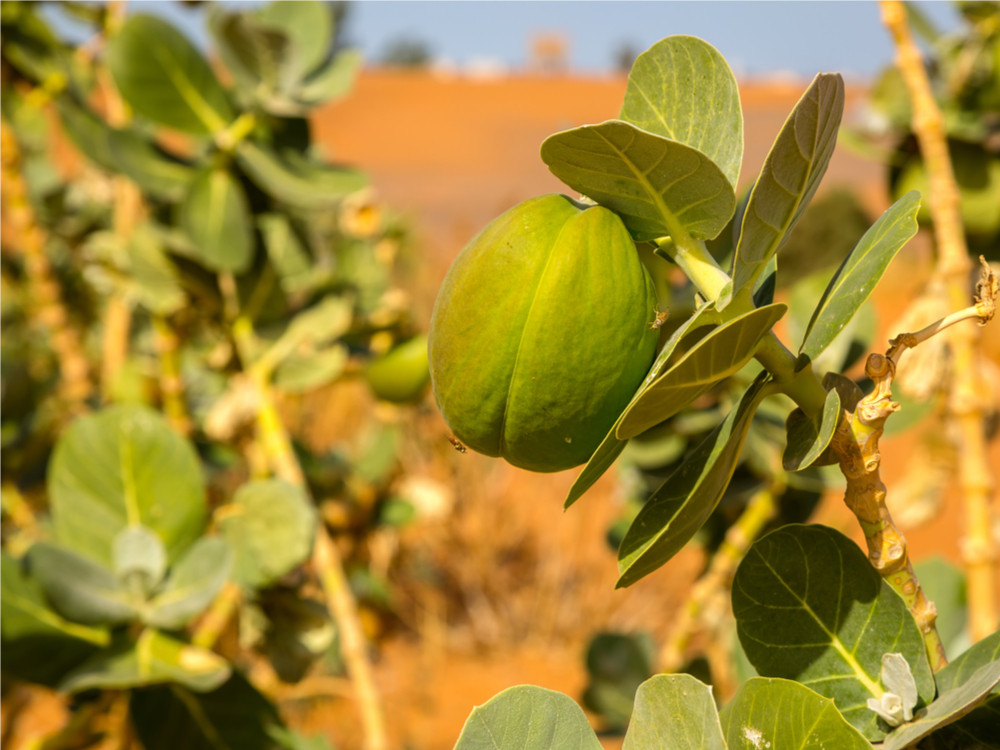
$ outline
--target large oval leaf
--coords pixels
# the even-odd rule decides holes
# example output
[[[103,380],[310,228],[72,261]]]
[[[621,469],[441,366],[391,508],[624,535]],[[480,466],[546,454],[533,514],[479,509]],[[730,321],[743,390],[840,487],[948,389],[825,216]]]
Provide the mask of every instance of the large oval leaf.
[[[835,748],[839,750],[871,750],[871,744],[853,727],[841,715],[833,701],[798,683],[789,680],[754,677],[743,684],[733,700],[719,713],[729,750],[804,750],[808,748]]]
[[[574,482],[564,503],[566,509],[583,495],[611,466],[627,444],[627,440],[621,440],[615,435],[621,419],[620,415],[616,421]],[[718,323],[718,315],[713,302],[707,302],[702,305],[674,331],[661,349],[637,393],[633,398],[633,402],[647,385],[661,374],[669,359],[679,343],[687,333],[699,327]]]
[[[869,739],[880,740],[889,729],[867,705],[868,698],[880,699],[886,690],[880,683],[884,653],[901,653],[910,666],[922,705],[933,699],[935,687],[920,631],[902,599],[881,579],[857,545],[839,532],[822,526],[787,525],[759,539],[738,567],[731,590],[739,637],[749,660],[761,675],[796,680],[826,696],[834,698],[842,715]]]
[[[312,548],[317,522],[317,513],[302,489],[281,480],[258,480],[241,486],[235,495],[231,504],[219,511],[219,524],[221,532],[235,552],[234,579],[247,588],[260,588],[272,583],[308,558]]]
[[[781,303],[753,310],[721,325],[703,338],[677,362],[643,389],[622,415],[615,434],[620,439],[631,438],[660,423],[678,412],[715,384],[739,371],[753,356],[759,342],[782,316],[787,308]]]
[[[541,157],[555,176],[571,187],[619,214],[633,236],[640,240],[654,239],[666,235],[689,235],[696,239],[711,239],[718,235],[727,224],[735,209],[735,193],[725,174],[704,154],[692,147],[645,131],[620,120],[611,120],[600,124],[584,126],[551,135],[542,144]]]
[[[636,59],[631,70],[619,118],[652,133],[689,145],[709,157],[720,168],[735,190],[740,172],[743,149],[743,119],[737,82],[727,62],[717,50],[705,41],[692,36],[674,35],[656,43]]]
[[[196,175],[195,169],[164,151],[151,139],[134,130],[114,130],[109,136],[111,154],[118,168],[131,179],[137,183],[143,191],[158,199],[174,203],[182,199]]]
[[[211,168],[202,172],[191,184],[188,193],[180,207],[180,222],[190,239],[195,250],[195,258],[210,270],[240,272],[247,269],[253,259],[254,241],[250,212],[247,197],[241,184],[225,168]]]
[[[632,718],[621,750],[727,750],[711,688],[690,675],[682,674],[664,674],[655,676],[643,683],[636,692]]]
[[[288,152],[282,157],[267,147],[250,141],[242,141],[237,150],[237,156],[240,166],[259,188],[276,199],[295,207],[307,209],[329,208],[350,193],[361,189],[368,184],[367,177],[361,172],[347,168],[331,167],[294,160],[292,153]]]
[[[742,446],[758,405],[771,390],[767,385],[766,375],[762,374],[753,383],[723,421],[695,448],[647,501],[633,521],[621,543],[618,554],[620,576],[615,588],[627,587],[664,564],[678,552],[705,523],[718,504],[729,483],[736,466]]]
[[[171,570],[161,589],[144,610],[142,619],[145,623],[162,629],[173,630],[181,628],[208,607],[227,579],[232,565],[232,551],[223,539],[216,537],[202,537],[189,548],[185,554]]]
[[[797,104],[774,142],[751,192],[741,225],[733,266],[733,293],[754,283],[800,217],[821,182],[835,147],[844,105],[844,84],[839,74],[819,74]]]
[[[592,730],[582,709],[570,698],[562,693],[531,685],[520,685],[503,690],[484,704],[473,709],[460,734],[455,750],[601,750],[601,744]]]
[[[32,575],[41,585],[53,607],[70,621],[87,625],[115,625],[125,623],[138,618],[138,613],[135,603],[124,589],[120,587],[113,573],[106,568],[76,553],[48,543],[36,543],[28,552],[29,567]]]
[[[176,683],[198,692],[210,691],[220,686],[231,674],[230,665],[225,659],[214,652],[184,643],[153,629],[146,629],[134,640],[124,638],[68,674],[58,688],[62,691],[72,693],[90,689],[125,689],[167,683]]]
[[[143,406],[113,406],[75,421],[57,443],[48,474],[48,489],[55,536],[60,544],[111,568],[113,539],[127,525],[141,524],[155,531],[167,548],[168,560],[173,561],[199,536],[204,526],[206,507],[200,464],[191,444],[175,433],[158,413]]]
[[[920,194],[911,191],[894,203],[862,237],[830,281],[812,316],[800,349],[800,355],[812,360],[830,344],[847,324],[870,294],[890,263],[906,242],[916,234],[918,227],[916,216],[920,206]]]
[[[226,93],[208,64],[193,45],[170,23],[149,15],[136,15],[131,17],[109,43],[107,63],[120,93],[136,112],[159,124],[197,135],[216,133],[226,128],[234,116]]]
[[[0,600],[0,623],[4,653],[3,670],[6,675],[53,687],[65,673],[90,657],[109,642],[108,632],[102,628],[95,628],[68,621],[52,611],[38,582],[23,573],[21,563],[4,552],[0,557],[0,585],[2,589]]]

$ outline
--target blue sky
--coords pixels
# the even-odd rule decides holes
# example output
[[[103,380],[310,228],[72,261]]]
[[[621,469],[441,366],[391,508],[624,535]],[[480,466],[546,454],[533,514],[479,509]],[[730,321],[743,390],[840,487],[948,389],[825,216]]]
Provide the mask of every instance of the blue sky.
[[[356,0],[351,6],[346,24],[348,38],[363,50],[368,61],[378,60],[392,41],[404,38],[422,41],[432,53],[461,67],[492,62],[517,70],[526,64],[532,35],[539,32],[561,33],[568,41],[571,67],[579,72],[598,73],[612,69],[616,51],[626,44],[641,52],[662,37],[680,33],[698,36],[717,46],[738,74],[761,75],[787,71],[807,78],[820,71],[837,71],[852,77],[871,77],[891,60],[891,46],[874,0],[811,0],[759,2],[755,0],[645,1],[623,0],[483,0]],[[173,2],[130,2],[129,11],[152,12],[174,20],[202,45],[207,42],[198,10]],[[919,2],[919,6],[945,31],[961,25],[950,2]]]

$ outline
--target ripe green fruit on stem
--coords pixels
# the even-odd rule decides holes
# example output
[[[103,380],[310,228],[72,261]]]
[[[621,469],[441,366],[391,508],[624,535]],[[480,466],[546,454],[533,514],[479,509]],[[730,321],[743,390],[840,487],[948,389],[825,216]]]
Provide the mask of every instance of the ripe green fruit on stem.
[[[651,326],[656,306],[655,289],[619,216],[603,207],[582,205],[562,195],[551,194],[525,201],[499,216],[469,242],[451,266],[439,292],[432,315],[429,337],[431,381],[439,408],[456,437],[472,449],[491,456],[501,456],[514,465],[534,471],[560,471],[586,462],[631,398],[652,362],[659,334]]]

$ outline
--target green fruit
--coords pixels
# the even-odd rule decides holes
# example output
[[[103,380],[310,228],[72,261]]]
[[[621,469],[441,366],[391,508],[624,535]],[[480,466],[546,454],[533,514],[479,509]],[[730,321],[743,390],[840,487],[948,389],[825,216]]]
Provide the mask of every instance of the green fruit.
[[[427,340],[425,336],[418,336],[395,346],[382,356],[372,361],[366,368],[363,375],[377,397],[390,402],[401,403],[417,400],[423,393],[429,379],[427,349]]]
[[[433,309],[429,337],[431,381],[439,408],[456,437],[477,452],[503,457],[513,465],[535,471],[560,471],[586,462],[635,392],[653,360],[659,333],[651,327],[657,302],[654,287],[619,216],[603,207],[582,205],[564,196],[552,194],[525,201],[499,216],[469,242],[448,270]]]

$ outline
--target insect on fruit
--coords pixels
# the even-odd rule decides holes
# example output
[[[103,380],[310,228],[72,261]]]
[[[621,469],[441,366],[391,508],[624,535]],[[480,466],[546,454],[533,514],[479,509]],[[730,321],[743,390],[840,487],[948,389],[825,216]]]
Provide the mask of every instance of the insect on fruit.
[[[463,454],[467,452],[467,448],[463,443],[453,436],[449,436],[448,440],[457,451]]]
[[[659,311],[658,308],[654,308],[655,317],[650,326],[651,329],[655,330],[660,328],[666,321],[669,315],[669,309],[665,311]]]

